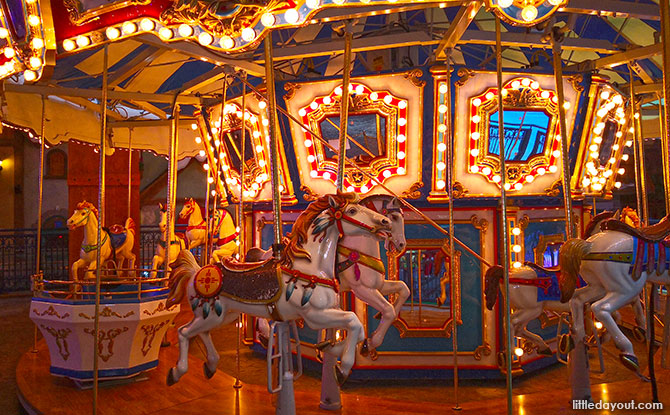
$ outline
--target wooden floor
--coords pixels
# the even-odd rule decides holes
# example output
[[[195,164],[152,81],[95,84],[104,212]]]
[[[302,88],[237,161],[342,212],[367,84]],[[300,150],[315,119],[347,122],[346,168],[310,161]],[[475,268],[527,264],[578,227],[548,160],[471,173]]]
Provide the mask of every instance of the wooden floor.
[[[177,347],[162,349],[158,368],[147,373],[148,379],[137,383],[101,388],[99,392],[99,415],[109,415],[122,413],[126,415],[153,414],[229,414],[252,415],[273,414],[275,410],[272,396],[260,385],[246,384],[239,391],[232,388],[234,378],[219,370],[211,380],[206,380],[202,372],[202,361],[194,357],[189,358],[189,373],[174,386],[168,387],[165,382],[169,367],[177,359]],[[19,363],[16,374],[17,384],[22,400],[31,413],[54,414],[90,414],[92,410],[92,390],[78,390],[69,380],[51,376],[48,371],[49,359],[45,344],[41,341],[37,353],[25,353]],[[335,413],[344,414],[442,414],[451,412],[453,404],[413,401],[411,390],[405,390],[388,399],[354,394],[343,394],[343,408]],[[538,393],[514,396],[514,414],[568,414],[573,412],[568,401],[571,391],[559,389],[549,393]],[[637,379],[593,386],[593,400],[626,401],[634,399],[640,402],[651,402],[649,387]],[[503,398],[485,401],[463,402],[461,414],[505,414],[506,402]],[[307,390],[297,390],[295,394],[298,414],[320,414],[333,413],[318,408],[319,389]],[[670,370],[657,369],[661,398],[666,404],[667,410],[652,413],[670,413]],[[593,411],[589,413],[610,413],[606,411]]]

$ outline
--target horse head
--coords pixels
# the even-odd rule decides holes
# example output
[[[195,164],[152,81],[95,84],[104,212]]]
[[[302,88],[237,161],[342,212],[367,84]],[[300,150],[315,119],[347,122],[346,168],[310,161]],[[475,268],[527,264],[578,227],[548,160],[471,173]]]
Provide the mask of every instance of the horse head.
[[[406,242],[404,218],[400,201],[395,197],[387,195],[375,195],[364,198],[360,204],[386,216],[391,222],[391,232],[385,240],[385,249],[400,252],[405,248]]]
[[[163,234],[166,230],[167,226],[167,211],[166,207],[162,203],[158,203],[160,214],[159,228]]]
[[[380,240],[384,240],[390,237],[391,229],[391,220],[382,214],[375,211],[360,204],[357,198],[351,201],[343,192],[336,195],[328,195],[328,208],[314,222],[316,226],[313,233],[320,233],[322,225],[320,227],[318,222],[323,223],[327,221],[328,226],[336,224],[341,239],[347,236],[362,235],[369,233],[377,236]]]
[[[92,203],[85,201],[78,203],[71,217],[67,221],[67,226],[69,230],[73,230],[88,223],[90,216],[89,216],[92,212],[97,219],[98,210]]]
[[[182,209],[179,214],[180,219],[185,219],[189,218],[196,208],[200,208],[199,207],[196,201],[192,198],[187,198]]]
[[[640,226],[640,218],[635,210],[629,207],[624,207],[621,213],[621,218],[620,220],[627,224],[636,228]]]

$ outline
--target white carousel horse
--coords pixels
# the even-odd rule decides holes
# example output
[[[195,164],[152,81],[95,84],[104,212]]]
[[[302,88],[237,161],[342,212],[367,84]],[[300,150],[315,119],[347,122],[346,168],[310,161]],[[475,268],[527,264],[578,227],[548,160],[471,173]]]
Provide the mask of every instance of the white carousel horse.
[[[67,221],[67,225],[70,230],[84,226],[84,235],[80,251],[80,259],[74,262],[71,269],[71,274],[74,281],[79,280],[78,273],[79,269],[86,268],[85,279],[95,278],[94,272],[97,266],[96,258],[98,249],[100,249],[100,259],[103,265],[110,259],[115,259],[118,267],[122,265],[124,259],[128,259],[128,268],[132,270],[136,257],[132,251],[135,239],[134,222],[132,218],[127,219],[124,227],[120,225],[114,225],[108,230],[104,228],[100,245],[98,245],[98,210],[91,202],[83,201],[78,203],[74,212]]]
[[[210,329],[234,321],[241,312],[261,318],[288,321],[302,318],[312,330],[346,328],[348,336],[325,351],[341,358],[341,365],[335,367],[335,375],[340,384],[345,381],[355,361],[356,345],[364,340],[363,327],[355,313],[339,309],[338,282],[334,275],[337,243],[341,237],[370,233],[386,239],[391,231],[390,219],[359,204],[357,196],[352,193],[322,196],[311,204],[296,220],[281,259],[249,264],[229,261],[200,268],[190,251],[181,251],[170,279],[170,294],[166,302],[168,308],[180,302],[186,294],[194,313],[193,320],[178,330],[180,353],[177,365],[170,370],[167,381],[169,386],[180,379],[188,369],[188,351],[190,339],[198,335],[205,345],[208,354],[204,369],[206,377],[213,377],[219,358],[210,336]]]
[[[352,291],[357,298],[379,311],[381,318],[380,324],[370,337],[366,339],[361,349],[361,354],[365,356],[371,354],[374,359],[375,354],[374,350],[382,343],[386,333],[399,314],[402,306],[410,295],[409,287],[402,281],[387,280],[385,267],[381,260],[379,242],[376,236],[368,233],[363,235],[345,237],[340,240],[337,247],[338,259],[336,270],[340,283],[341,292]],[[388,195],[373,195],[362,199],[360,204],[387,217],[391,222],[391,237],[385,240],[385,249],[402,252],[406,244],[404,219],[400,204],[396,198]],[[247,259],[263,260],[271,257],[272,251],[264,251],[257,248],[251,248],[247,254]],[[384,296],[397,293],[395,301],[392,305]]]
[[[155,278],[159,267],[165,262],[166,250],[168,253],[168,264],[172,264],[176,260],[179,253],[182,249],[187,249],[187,243],[185,238],[181,235],[175,234],[174,229],[174,225],[171,229],[169,239],[167,236],[167,214],[166,207],[160,203],[159,204],[161,219],[159,225],[162,237],[158,242],[158,246],[156,248],[156,253],[152,260],[150,278]],[[165,242],[170,240],[169,244]]]
[[[180,219],[188,219],[188,223],[185,235],[188,242],[188,250],[204,244],[207,236],[207,227],[205,219],[203,219],[200,207],[196,201],[192,198],[186,199],[183,207],[179,214]]]
[[[560,273],[560,268],[547,269],[532,263],[527,262],[520,268],[510,271],[510,305],[513,311],[511,315],[512,335],[523,338],[538,346],[538,353],[544,355],[551,355],[552,351],[544,340],[538,335],[527,329],[527,324],[541,315],[544,310],[549,310],[558,313],[566,313],[570,311],[569,305],[560,301],[558,281]],[[499,287],[503,277],[503,267],[496,265],[488,269],[485,275],[485,291],[486,305],[489,310],[493,310],[498,298]],[[593,217],[585,229],[584,234],[586,238],[600,231],[600,224],[618,215],[612,212],[605,211]],[[637,324],[641,327],[646,327],[646,320],[640,300],[632,298]],[[631,210],[625,211],[627,215],[631,214]]]
[[[234,222],[231,214],[225,209],[216,209],[212,218],[212,233],[214,237],[212,244],[212,249],[211,263],[219,263],[224,258],[233,257],[238,251],[238,247],[236,240],[239,232]]]
[[[560,249],[559,263],[562,270],[560,282],[563,302],[569,301],[572,314],[572,329],[575,341],[584,341],[585,335],[583,309],[585,304],[592,303],[591,308],[596,318],[601,321],[611,335],[620,352],[620,359],[625,366],[639,374],[639,364],[631,343],[617,325],[612,315],[617,310],[637,298],[647,281],[664,285],[670,283],[670,276],[668,272],[668,259],[670,255],[670,216],[666,216],[658,224],[643,228],[635,228],[620,221],[612,220],[604,222],[601,227],[603,232],[593,235],[585,241],[580,239],[569,239]],[[575,290],[578,274],[586,281],[587,285]]]

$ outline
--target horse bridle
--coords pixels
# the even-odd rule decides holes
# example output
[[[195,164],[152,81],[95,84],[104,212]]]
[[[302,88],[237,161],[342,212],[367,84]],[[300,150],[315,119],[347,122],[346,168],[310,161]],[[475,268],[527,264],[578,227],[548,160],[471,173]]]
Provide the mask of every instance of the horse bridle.
[[[349,204],[345,204],[345,205],[337,209],[331,207],[329,208],[330,214],[333,218],[337,227],[340,239],[344,236],[344,233],[342,225],[342,221],[346,221],[350,223],[363,229],[367,230],[372,233],[376,233],[378,227],[366,224],[348,215],[344,212],[346,208]]]
[[[80,224],[84,223],[84,225],[88,223],[88,221],[90,218],[89,216],[91,212],[91,210],[87,208],[84,208],[83,211],[86,212],[86,213],[85,217],[78,222],[74,224],[76,228]],[[86,221],[85,223],[83,222]]]

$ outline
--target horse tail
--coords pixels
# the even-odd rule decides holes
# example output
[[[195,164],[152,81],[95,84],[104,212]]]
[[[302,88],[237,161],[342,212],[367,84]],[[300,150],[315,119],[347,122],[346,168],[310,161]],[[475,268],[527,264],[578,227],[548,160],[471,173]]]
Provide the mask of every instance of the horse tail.
[[[504,270],[502,266],[498,265],[494,265],[488,269],[485,275],[485,293],[486,305],[487,309],[492,310],[496,303],[498,298],[499,286],[504,274]]]
[[[125,228],[128,232],[132,232],[134,236],[135,234],[135,224],[134,220],[130,217],[128,217],[125,223]]]
[[[571,299],[577,285],[582,259],[590,252],[592,244],[582,239],[574,238],[568,240],[561,246],[559,256],[559,263],[561,271],[559,279],[559,285],[561,293],[561,302],[566,303]]]
[[[170,291],[166,302],[166,306],[168,309],[181,302],[186,292],[187,282],[201,269],[191,251],[186,250],[181,250],[173,264],[173,269],[170,275],[169,284]]]

